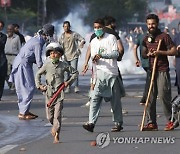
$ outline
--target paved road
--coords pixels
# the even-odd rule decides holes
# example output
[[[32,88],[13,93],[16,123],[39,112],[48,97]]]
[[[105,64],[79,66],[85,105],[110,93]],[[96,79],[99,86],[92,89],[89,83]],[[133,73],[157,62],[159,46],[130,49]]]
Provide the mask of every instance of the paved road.
[[[59,144],[53,144],[53,139],[50,134],[50,126],[46,120],[44,108],[44,97],[37,91],[32,104],[32,112],[39,115],[38,119],[30,121],[20,121],[17,117],[18,112],[17,109],[17,99],[15,94],[11,94],[9,90],[5,89],[5,94],[0,103],[0,154],[43,154],[71,154],[108,153],[118,153],[127,154],[131,153],[144,154],[158,153],[169,154],[169,153],[176,154],[180,154],[178,146],[180,145],[180,130],[179,128],[173,131],[167,132],[163,131],[165,124],[165,118],[163,114],[161,104],[157,102],[158,123],[159,131],[153,132],[139,132],[139,125],[142,118],[143,106],[138,105],[142,95],[144,81],[144,75],[127,75],[123,76],[126,89],[127,96],[122,99],[123,108],[129,112],[124,117],[124,131],[116,133],[111,133],[110,130],[113,125],[110,109],[110,104],[106,102],[102,102],[102,108],[101,113],[94,131],[96,132],[92,133],[86,132],[82,127],[83,123],[88,120],[88,109],[82,106],[88,101],[87,93],[89,88],[89,76],[83,77],[80,78],[81,87],[81,92],[78,94],[72,93],[67,95],[64,104],[62,129]],[[110,141],[106,139],[102,147],[99,142],[99,146],[91,146],[90,143],[95,140],[97,136],[102,138],[103,134]],[[173,86],[173,96],[176,96],[176,88]],[[173,77],[172,84],[175,82]]]

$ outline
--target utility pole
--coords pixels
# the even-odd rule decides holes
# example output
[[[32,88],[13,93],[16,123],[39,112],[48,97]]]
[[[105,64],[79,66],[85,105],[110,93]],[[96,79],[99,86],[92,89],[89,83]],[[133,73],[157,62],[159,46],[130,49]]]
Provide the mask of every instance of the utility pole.
[[[4,14],[5,18],[5,22],[6,24],[8,20],[7,13],[7,7],[10,7],[11,5],[11,0],[1,0],[1,4],[0,2],[2,8],[3,6],[4,8]]]
[[[46,6],[47,0],[38,0],[38,6],[37,21],[37,26],[41,26],[45,24],[46,20],[47,12]]]

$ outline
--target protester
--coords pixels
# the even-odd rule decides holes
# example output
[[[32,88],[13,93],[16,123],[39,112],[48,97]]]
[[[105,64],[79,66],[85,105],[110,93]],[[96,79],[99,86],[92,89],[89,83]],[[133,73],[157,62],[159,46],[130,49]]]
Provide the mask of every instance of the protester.
[[[170,123],[171,113],[171,86],[169,70],[169,64],[167,56],[172,56],[176,55],[176,48],[173,42],[170,37],[170,36],[165,33],[161,32],[162,31],[158,28],[159,20],[158,16],[154,14],[149,14],[146,18],[146,22],[149,34],[144,38],[143,43],[143,54],[144,58],[149,58],[150,69],[152,72],[155,56],[158,56],[155,75],[153,83],[153,86],[147,111],[148,123],[147,125],[143,127],[144,132],[145,131],[153,131],[158,130],[158,127],[156,117],[157,117],[156,112],[156,105],[157,97],[158,95],[160,101],[163,105],[164,113],[168,122],[164,130],[168,131],[174,129],[174,127],[171,127],[171,121]],[[157,47],[160,40],[162,40],[162,42],[159,51],[157,51]]]
[[[7,38],[5,46],[5,52],[8,64],[8,67],[6,80],[8,84],[10,90],[14,90],[15,89],[14,84],[11,83],[7,80],[9,80],[9,76],[12,70],[12,65],[15,58],[18,54],[21,48],[21,44],[19,36],[14,33],[14,26],[12,25],[8,25],[7,30]]]
[[[174,39],[174,42],[176,46],[177,52],[177,54],[175,58],[175,62],[176,76],[176,83],[178,95],[180,95],[180,32],[177,34],[176,35]],[[173,118],[174,121],[172,125],[171,126],[172,128],[170,129],[173,129],[179,126],[179,117],[180,115],[178,115],[179,113],[175,111],[176,113]],[[178,108],[177,104],[175,107]]]
[[[0,20],[0,102],[3,94],[3,92],[5,80],[7,73],[7,61],[4,50],[6,41],[7,40],[7,36],[3,33],[2,32],[2,31],[4,27],[4,22]]]
[[[128,44],[128,51],[132,52],[131,51],[133,50],[134,44],[135,39],[136,35],[133,29],[130,29],[128,35],[126,36],[126,40]]]
[[[62,91],[57,97],[53,103],[50,107],[47,107],[47,105],[49,101],[53,95],[58,89],[63,82],[65,83],[65,87],[72,84],[72,82],[76,79],[78,75],[78,71],[73,68],[66,63],[58,60],[64,54],[64,50],[62,48],[59,44],[60,43],[50,43],[46,48],[46,54],[47,58],[49,56],[51,60],[47,60],[49,61],[43,65],[38,71],[36,75],[35,82],[36,80],[36,87],[42,91],[46,93],[46,113],[47,118],[49,121],[53,126],[51,132],[54,137],[54,143],[58,143],[59,141],[59,137],[61,126],[62,113],[64,96],[64,92]],[[68,80],[64,82],[64,73],[65,71],[69,72],[72,76]],[[44,85],[41,81],[41,76],[43,75],[47,76],[46,77],[46,84]]]
[[[180,32],[179,32],[174,39],[174,42],[176,46],[178,53],[176,56],[175,61],[176,76],[177,81],[176,82],[178,91],[178,95],[180,95]]]
[[[164,29],[164,33],[169,34],[169,28],[166,26]]]
[[[48,35],[49,35],[47,29],[43,28],[44,29],[40,30],[38,36],[32,38],[28,41],[25,44],[21,49],[19,53],[16,57],[13,64],[13,68],[10,77],[9,81],[15,83],[16,92],[18,97],[19,114],[18,117],[23,120],[33,119],[37,118],[37,115],[32,114],[30,111],[30,107],[33,96],[34,95],[35,85],[33,70],[33,63],[36,63],[39,69],[43,64],[42,61],[42,50]]]
[[[141,67],[145,70],[146,74],[146,81],[144,90],[142,100],[141,98],[140,104],[143,105],[146,103],[146,99],[147,99],[148,92],[150,81],[150,76],[149,63],[148,59],[144,59],[142,56],[142,43],[145,35],[142,31],[142,30],[139,29],[138,32],[136,40],[135,38],[134,53],[135,59],[136,63],[135,63],[137,67],[143,66]],[[139,53],[140,59],[139,61],[138,52],[137,54],[138,50],[139,48]]]
[[[66,62],[77,70],[78,66],[78,60],[81,53],[80,48],[84,48],[83,47],[85,43],[85,39],[79,34],[71,30],[71,26],[69,21],[66,21],[63,23],[64,33],[60,36],[59,41],[59,42],[62,46],[65,52],[64,53],[64,59]],[[79,89],[79,85],[78,78],[77,78],[74,84],[75,84],[74,92],[76,93],[80,91]],[[68,93],[70,92],[70,86],[68,86],[65,92]],[[65,80],[69,78],[69,73],[65,75]]]
[[[175,38],[177,34],[176,29],[177,28],[172,28],[171,31],[170,36],[173,41],[174,41]]]
[[[117,41],[114,35],[105,33],[103,30],[104,25],[104,21],[101,19],[97,19],[94,23],[94,30],[97,37],[96,37],[92,40],[90,44],[91,54],[91,58],[94,64],[95,62],[96,64],[96,71],[97,75],[96,82],[94,88],[94,89],[91,95],[89,115],[89,121],[83,125],[83,128],[87,130],[88,131],[93,132],[94,130],[95,125],[99,115],[100,109],[101,104],[103,99],[106,101],[110,101],[113,112],[113,120],[115,123],[115,127],[113,127],[111,131],[114,132],[120,131],[124,128],[122,128],[123,120],[122,116],[121,97],[121,92],[120,90],[122,85],[122,81],[119,77],[119,75],[117,63],[117,59],[119,55],[118,47],[117,45]]]
[[[19,37],[21,42],[22,47],[26,42],[24,37],[19,31],[20,26],[17,24],[13,24],[14,28],[15,35],[16,33]]]
[[[110,16],[106,16],[103,18],[105,25],[104,29],[103,27],[104,32],[107,32],[105,33],[111,34],[115,36],[117,40],[118,49],[119,53],[119,56],[117,60],[120,61],[121,61],[122,58],[124,54],[124,48],[121,40],[118,34],[115,30],[116,26],[116,25],[115,21],[116,22],[115,18],[114,18]],[[84,63],[82,72],[85,73],[86,73],[86,72],[88,68],[88,63],[91,55],[90,44],[87,50],[85,61],[85,63]],[[90,41],[91,42],[96,36],[96,35],[94,32],[91,36]],[[90,101],[89,100],[86,104],[86,106],[89,106],[90,105]],[[119,69],[118,68],[120,78],[122,79],[121,74]],[[122,95],[125,95],[125,91],[123,86],[122,88],[123,88],[122,90],[124,94]],[[123,109],[123,112],[126,113],[127,113],[127,111]],[[92,76],[94,73],[93,71]],[[92,89],[91,87],[90,89]]]

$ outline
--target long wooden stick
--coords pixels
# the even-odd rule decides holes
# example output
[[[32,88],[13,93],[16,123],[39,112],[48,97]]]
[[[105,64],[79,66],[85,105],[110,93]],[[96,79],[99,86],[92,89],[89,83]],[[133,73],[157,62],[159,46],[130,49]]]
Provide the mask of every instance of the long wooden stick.
[[[52,97],[47,104],[47,108],[48,106],[49,108],[54,101],[59,95],[64,88],[65,88],[65,84],[63,82],[59,87],[59,88]]]
[[[153,64],[153,68],[152,72],[150,85],[149,88],[148,94],[145,105],[144,110],[143,116],[141,124],[140,131],[143,131],[144,124],[146,113],[146,112],[148,105],[151,93],[153,85],[155,75],[156,67],[157,60],[158,56],[155,56],[154,63]],[[158,46],[156,51],[159,51],[161,43],[162,40],[159,40]]]

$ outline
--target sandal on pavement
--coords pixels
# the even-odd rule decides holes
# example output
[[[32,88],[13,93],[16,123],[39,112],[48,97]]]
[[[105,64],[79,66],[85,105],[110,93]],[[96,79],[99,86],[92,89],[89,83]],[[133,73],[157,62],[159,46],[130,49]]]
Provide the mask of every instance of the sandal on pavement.
[[[18,116],[19,120],[29,120],[37,118],[36,117],[32,115],[28,114],[28,115],[19,114]]]
[[[38,115],[36,115],[30,112],[28,112],[28,115],[31,115],[36,117],[37,119]]]
[[[158,128],[157,124],[149,123],[143,127],[142,131],[157,131],[158,129]]]
[[[25,115],[21,114],[18,115],[19,120],[25,120]]]

